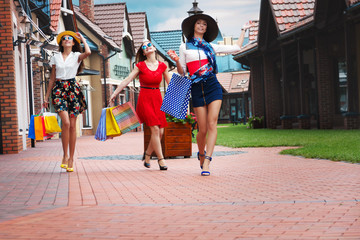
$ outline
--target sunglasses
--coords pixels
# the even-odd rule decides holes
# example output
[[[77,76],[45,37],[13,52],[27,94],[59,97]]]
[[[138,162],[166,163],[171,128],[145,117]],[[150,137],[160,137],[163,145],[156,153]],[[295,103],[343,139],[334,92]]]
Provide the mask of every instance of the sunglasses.
[[[71,36],[66,36],[61,39],[63,40],[73,40],[73,37]]]
[[[152,43],[149,42],[148,44],[142,46],[142,49],[145,50],[149,47],[152,47],[153,46]]]

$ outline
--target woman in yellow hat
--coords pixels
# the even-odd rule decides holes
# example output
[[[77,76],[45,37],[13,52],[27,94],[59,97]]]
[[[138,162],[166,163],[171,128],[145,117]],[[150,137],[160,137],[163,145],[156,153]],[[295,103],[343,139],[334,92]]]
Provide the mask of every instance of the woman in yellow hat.
[[[64,31],[57,36],[57,42],[59,46],[59,53],[56,53],[51,59],[49,64],[52,68],[49,84],[44,100],[43,107],[46,108],[49,106],[49,97],[51,93],[53,106],[58,113],[62,121],[62,131],[61,136],[63,151],[63,157],[61,167],[65,169],[69,172],[73,172],[73,164],[76,139],[76,122],[77,116],[83,112],[87,107],[85,100],[79,85],[76,81],[75,76],[82,70],[83,64],[83,60],[91,54],[91,51],[85,39],[81,34],[70,31]],[[85,52],[81,52],[81,41],[84,45]]]
[[[217,138],[217,121],[223,98],[222,93],[222,88],[216,77],[217,70],[216,59],[216,54],[219,53],[231,54],[239,51],[243,43],[245,31],[250,26],[246,24],[236,45],[219,45],[211,43],[218,35],[219,30],[216,22],[211,16],[204,14],[195,14],[182,21],[182,31],[187,40],[186,43],[181,44],[179,51],[180,55],[178,60],[176,54],[170,54],[170,57],[176,62],[178,73],[184,76],[188,70],[192,84],[191,90],[192,102],[197,119],[199,131],[196,137],[198,148],[198,160],[200,160],[200,166],[202,170],[201,175],[206,176],[210,175],[209,165],[212,160],[212,156]]]

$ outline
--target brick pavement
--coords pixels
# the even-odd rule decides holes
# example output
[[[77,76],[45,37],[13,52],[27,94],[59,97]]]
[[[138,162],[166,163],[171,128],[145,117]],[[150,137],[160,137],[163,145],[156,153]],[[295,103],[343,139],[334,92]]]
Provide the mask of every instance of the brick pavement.
[[[211,177],[200,177],[199,162],[195,159],[196,145],[193,145],[194,158],[167,159],[168,171],[159,171],[155,159],[150,169],[144,168],[140,160],[143,150],[143,133],[129,133],[105,142],[98,142],[89,135],[78,139],[75,168],[75,172],[67,173],[59,167],[61,159],[61,145],[59,140],[53,140],[37,143],[36,147],[15,155],[0,155],[0,239],[360,239],[360,165],[281,155],[277,153],[285,148],[255,148],[233,149],[217,146],[211,166]]]

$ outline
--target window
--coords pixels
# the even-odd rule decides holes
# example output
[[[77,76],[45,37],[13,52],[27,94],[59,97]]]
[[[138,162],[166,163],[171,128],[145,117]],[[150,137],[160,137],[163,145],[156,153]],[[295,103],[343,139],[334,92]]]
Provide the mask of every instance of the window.
[[[120,105],[119,104],[119,97],[116,97],[114,101],[114,106]],[[113,85],[112,88],[112,92],[114,93],[116,91],[117,87],[117,85]]]
[[[123,94],[119,94],[119,96],[120,104],[124,104],[126,102],[125,99],[125,95]]]
[[[348,94],[347,75],[347,69],[346,62],[343,60],[342,60],[338,62],[338,80],[337,85],[338,90],[337,99],[338,103],[337,104],[337,112],[343,113],[348,111]]]

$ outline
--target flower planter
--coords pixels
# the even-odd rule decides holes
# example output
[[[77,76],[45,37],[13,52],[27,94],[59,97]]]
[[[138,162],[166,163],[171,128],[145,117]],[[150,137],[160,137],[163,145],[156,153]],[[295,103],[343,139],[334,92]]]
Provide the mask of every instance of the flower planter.
[[[165,158],[171,157],[182,156],[186,158],[190,158],[192,154],[192,141],[191,128],[191,124],[188,123],[184,124],[182,123],[168,122],[168,126],[164,129],[164,133],[163,137],[161,141],[163,154]],[[150,128],[144,124],[144,149],[147,149],[150,139],[151,135]],[[154,151],[151,156],[157,156]]]

